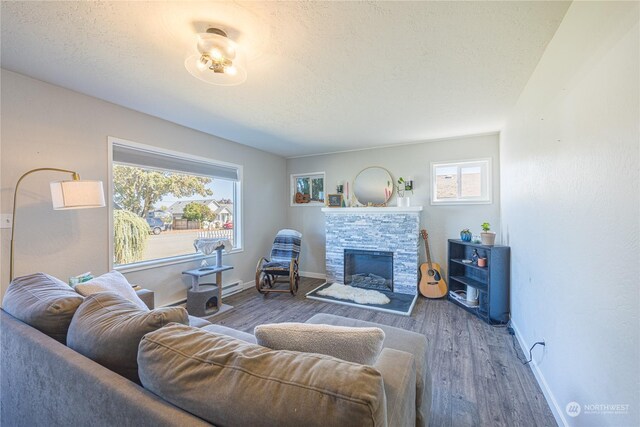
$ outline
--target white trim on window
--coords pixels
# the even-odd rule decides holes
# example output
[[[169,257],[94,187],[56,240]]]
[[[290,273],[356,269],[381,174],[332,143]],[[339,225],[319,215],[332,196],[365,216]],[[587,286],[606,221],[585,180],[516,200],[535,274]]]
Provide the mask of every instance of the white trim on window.
[[[430,194],[431,205],[448,205],[471,204],[492,204],[492,158],[482,158],[480,159],[473,159],[449,162],[430,162],[431,172],[431,196]],[[440,168],[455,168],[457,179],[457,197],[437,199],[438,190],[437,185],[437,170]],[[481,178],[481,196],[462,196],[462,168],[479,167]]]
[[[234,197],[233,216],[235,236],[234,248],[230,253],[223,252],[223,256],[233,255],[244,251],[243,228],[243,194],[242,190],[243,176],[243,166],[236,164],[166,149],[108,136],[107,140],[108,152],[108,171],[107,198],[109,205],[109,217],[108,244],[109,248],[108,263],[110,271],[114,269],[124,273],[144,270],[164,266],[197,261],[204,259],[215,259],[215,255],[206,256],[200,253],[187,254],[128,264],[114,265],[114,228],[112,211],[113,207],[113,145],[127,146],[164,155],[236,168],[238,172],[238,180],[234,182]]]
[[[324,171],[319,172],[290,174],[290,206],[293,207],[325,206],[324,202],[311,201],[308,203],[295,203],[296,185],[296,179],[301,177],[305,177],[314,178],[322,177],[323,181],[323,196],[326,200],[327,195],[326,188],[326,175]]]

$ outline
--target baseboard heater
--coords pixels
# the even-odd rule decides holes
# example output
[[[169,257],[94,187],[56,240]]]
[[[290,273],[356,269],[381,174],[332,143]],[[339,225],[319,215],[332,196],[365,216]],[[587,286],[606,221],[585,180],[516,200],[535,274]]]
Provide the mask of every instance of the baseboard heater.
[[[223,302],[224,298],[242,291],[244,289],[242,281],[236,281],[231,283],[223,285],[222,290]],[[181,305],[186,303],[186,299],[184,299],[163,305],[163,307],[172,306],[176,306]],[[202,284],[205,285],[207,284]]]
[[[239,292],[243,290],[243,283],[240,281],[236,281],[229,284],[227,284],[223,285],[222,290],[222,294],[223,298],[227,296],[232,295]]]

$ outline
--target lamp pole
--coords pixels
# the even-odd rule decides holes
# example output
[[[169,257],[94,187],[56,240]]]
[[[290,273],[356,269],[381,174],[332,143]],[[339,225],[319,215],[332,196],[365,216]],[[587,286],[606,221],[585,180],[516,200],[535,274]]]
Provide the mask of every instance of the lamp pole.
[[[22,180],[27,176],[33,173],[43,171],[51,171],[58,172],[67,173],[71,174],[74,181],[80,180],[79,174],[75,171],[57,168],[50,168],[47,167],[43,168],[37,168],[29,171],[25,173],[21,176],[17,182],[14,192],[13,203],[13,207],[12,224],[10,246],[10,281],[13,280],[14,262],[14,237],[16,218],[16,203],[19,186]]]

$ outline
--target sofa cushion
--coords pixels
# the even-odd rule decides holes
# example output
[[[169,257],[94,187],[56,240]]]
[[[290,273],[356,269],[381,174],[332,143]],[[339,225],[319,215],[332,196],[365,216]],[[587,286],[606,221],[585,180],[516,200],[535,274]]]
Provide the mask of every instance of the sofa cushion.
[[[212,324],[206,326],[202,328],[203,330],[223,335],[225,335],[250,343],[255,344],[257,343],[256,338],[254,335],[224,326],[216,324]]]
[[[321,313],[313,316],[306,322],[312,324],[322,324],[355,327],[380,327],[385,333],[385,339],[383,344],[383,348],[389,348],[398,350],[413,354],[416,365],[416,427],[423,427],[428,426],[432,402],[432,390],[431,375],[428,362],[427,351],[427,340],[423,335],[410,331],[390,326],[328,314]]]
[[[73,316],[77,309],[84,299],[65,283],[56,278],[43,273],[37,273],[16,278],[10,283],[5,295],[2,304],[5,311],[14,317],[35,328],[62,343],[66,342],[67,332]]]
[[[225,426],[262,425],[295,426],[386,426],[386,406],[382,375],[372,367],[343,361],[325,355],[272,350],[226,336],[187,326],[173,324],[148,334],[141,341],[138,354],[139,374],[144,387],[168,401],[216,425]]]
[[[385,336],[384,332],[378,327],[357,328],[342,326],[322,325],[298,323],[280,323],[255,326],[254,333],[258,344],[276,350],[288,350],[329,355],[343,360],[366,365],[374,365],[380,353]]]
[[[211,322],[210,322],[206,320],[195,316],[189,315],[189,325],[195,327],[199,328],[211,325]]]
[[[134,290],[132,286],[120,272],[114,270],[83,283],[77,284],[74,289],[80,294],[84,296],[89,296],[101,292],[113,292],[118,294],[137,305],[144,310],[148,310],[147,306],[137,294]]]
[[[143,310],[135,304],[119,295],[111,292],[101,292],[88,296],[77,310],[70,325],[67,340],[67,345],[78,352],[115,372],[138,383],[137,349],[140,341],[145,334],[156,330],[172,322],[188,324],[188,316],[186,310],[181,307],[170,307],[151,310]]]

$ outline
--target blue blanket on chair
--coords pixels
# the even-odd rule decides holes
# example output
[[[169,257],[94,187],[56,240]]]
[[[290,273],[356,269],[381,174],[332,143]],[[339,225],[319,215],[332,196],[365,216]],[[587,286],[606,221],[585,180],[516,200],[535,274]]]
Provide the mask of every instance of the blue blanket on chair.
[[[300,251],[301,239],[302,234],[297,231],[288,229],[280,230],[275,238],[272,248],[271,255],[271,262],[281,262],[286,261],[287,263],[294,259],[298,259]]]

